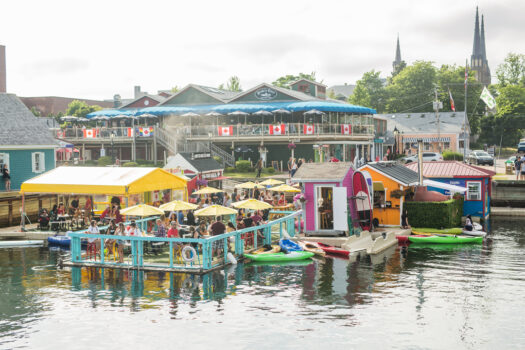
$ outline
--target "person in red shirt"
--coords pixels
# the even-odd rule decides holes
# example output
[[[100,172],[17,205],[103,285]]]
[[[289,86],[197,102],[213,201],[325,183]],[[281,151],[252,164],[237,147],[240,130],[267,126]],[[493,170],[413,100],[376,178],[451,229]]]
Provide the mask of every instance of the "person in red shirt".
[[[285,206],[287,204],[284,193],[281,193],[280,196],[278,203],[279,206]]]
[[[170,225],[170,228],[167,233],[167,237],[170,238],[178,238],[179,236],[178,230],[177,227],[177,223],[176,221],[172,221]]]

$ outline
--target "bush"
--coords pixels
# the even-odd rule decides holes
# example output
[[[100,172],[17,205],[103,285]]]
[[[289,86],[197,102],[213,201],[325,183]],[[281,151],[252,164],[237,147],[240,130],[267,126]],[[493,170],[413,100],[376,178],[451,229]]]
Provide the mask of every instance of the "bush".
[[[269,174],[273,174],[275,173],[275,169],[272,167],[268,167],[264,169],[264,172]]]
[[[235,168],[233,167],[226,167],[224,171],[226,173],[231,173],[235,172]]]
[[[111,165],[113,164],[112,157],[108,156],[103,156],[98,159],[97,164],[100,166],[104,166]]]
[[[413,227],[423,227],[440,229],[445,228],[460,227],[463,213],[463,198],[458,199],[452,199],[442,202],[418,202],[408,201],[404,204],[408,214],[408,222]]]
[[[139,166],[138,163],[134,162],[128,162],[124,163],[120,166],[125,167],[137,167]]]
[[[86,166],[95,166],[97,165],[97,161],[93,160],[87,160],[86,159],[85,164],[81,164],[81,162],[79,162],[79,165]]]
[[[237,161],[236,162],[236,170],[239,172],[249,172],[251,169],[251,165],[250,161],[246,160],[239,160]]]
[[[216,156],[211,157],[220,164],[224,163],[223,162],[223,161],[222,157]]]
[[[463,161],[463,154],[458,152],[450,151],[445,151],[442,153],[443,159],[444,160],[452,160]]]

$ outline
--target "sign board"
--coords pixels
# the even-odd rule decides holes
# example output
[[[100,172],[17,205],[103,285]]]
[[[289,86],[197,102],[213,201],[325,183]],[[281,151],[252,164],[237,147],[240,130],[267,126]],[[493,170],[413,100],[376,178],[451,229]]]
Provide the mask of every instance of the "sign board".
[[[489,147],[487,150],[487,153],[493,157],[494,157],[495,153],[495,146],[491,146],[493,147]]]
[[[277,91],[268,87],[264,87],[259,89],[254,94],[257,99],[266,101],[275,99],[277,96]]]

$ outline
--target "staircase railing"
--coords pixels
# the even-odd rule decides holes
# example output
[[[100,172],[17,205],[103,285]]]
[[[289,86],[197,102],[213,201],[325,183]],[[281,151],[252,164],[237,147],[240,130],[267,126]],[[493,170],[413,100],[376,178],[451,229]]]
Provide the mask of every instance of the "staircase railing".
[[[229,153],[225,151],[221,148],[211,143],[210,146],[210,151],[212,155],[213,156],[217,156],[223,159],[223,162],[228,165],[232,167],[235,167],[235,160],[233,156]]]
[[[177,139],[173,136],[166,130],[160,127],[156,127],[157,135],[157,140],[168,150],[174,154],[178,154],[178,148]]]

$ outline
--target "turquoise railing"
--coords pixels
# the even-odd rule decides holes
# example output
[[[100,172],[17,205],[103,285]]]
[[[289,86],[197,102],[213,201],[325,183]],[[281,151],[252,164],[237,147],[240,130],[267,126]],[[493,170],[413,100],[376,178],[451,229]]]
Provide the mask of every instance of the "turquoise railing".
[[[73,263],[81,263],[88,262],[82,258],[81,239],[100,239],[100,246],[97,257],[99,258],[98,264],[107,265],[123,265],[105,260],[105,240],[122,240],[130,243],[131,249],[130,260],[123,264],[135,268],[151,267],[178,268],[201,270],[209,270],[226,263],[230,245],[230,239],[233,238],[234,242],[232,253],[238,257],[243,255],[245,248],[255,249],[259,247],[258,241],[260,236],[263,245],[272,243],[272,228],[278,226],[279,239],[283,238],[285,230],[290,237],[294,237],[298,231],[296,227],[301,230],[301,212],[274,212],[270,212],[286,215],[262,225],[238,230],[207,238],[175,238],[132,236],[110,236],[103,234],[89,234],[84,230],[70,233],[71,241],[71,259]],[[163,263],[151,263],[144,260],[144,242],[155,243],[165,242],[169,248],[169,264]],[[196,251],[197,255],[195,260],[188,263],[184,262],[181,266],[175,264],[177,257],[174,249],[177,244],[187,245],[194,244],[198,245]],[[138,224],[143,225],[154,218],[136,220]],[[222,250],[222,261],[217,254],[213,254],[216,249]],[[218,259],[213,261],[214,255]]]

